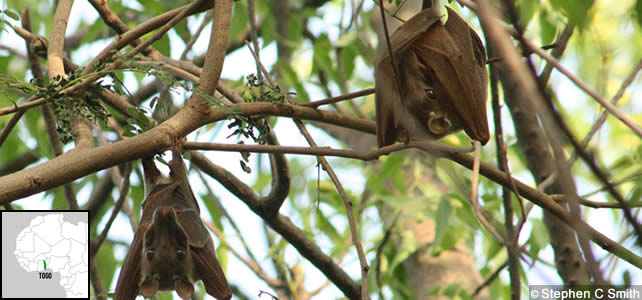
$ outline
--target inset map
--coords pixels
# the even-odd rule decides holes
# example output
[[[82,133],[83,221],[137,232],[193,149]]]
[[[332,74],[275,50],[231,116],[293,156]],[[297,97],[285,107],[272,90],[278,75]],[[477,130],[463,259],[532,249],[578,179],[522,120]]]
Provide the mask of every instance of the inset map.
[[[89,211],[2,211],[2,298],[88,298],[89,292],[88,212]]]

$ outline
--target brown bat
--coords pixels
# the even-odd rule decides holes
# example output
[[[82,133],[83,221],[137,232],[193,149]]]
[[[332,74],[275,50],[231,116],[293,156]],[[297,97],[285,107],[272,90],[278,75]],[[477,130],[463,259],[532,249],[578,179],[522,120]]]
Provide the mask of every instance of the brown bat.
[[[200,210],[189,184],[184,163],[179,152],[172,149],[173,157],[169,164],[171,176],[167,177],[162,175],[151,158],[141,160],[144,168],[146,200],[142,203],[143,211],[139,225],[122,267],[117,284],[114,299],[119,300],[128,300],[136,298],[139,289],[144,297],[152,297],[160,290],[175,290],[182,299],[190,299],[194,290],[193,283],[202,279],[207,293],[218,299],[231,299],[231,290],[216,256],[212,239],[200,217]]]
[[[392,60],[388,51],[377,60],[375,73],[376,89],[377,138],[379,147],[389,145],[399,141],[430,139],[438,139],[454,132],[464,129],[468,136],[485,144],[490,139],[486,112],[487,74],[485,68],[485,49],[477,35],[467,23],[448,7],[448,20],[444,26],[440,21],[440,16],[432,9],[425,9],[400,26],[390,37]],[[400,77],[395,80],[391,60],[396,64],[396,73]]]

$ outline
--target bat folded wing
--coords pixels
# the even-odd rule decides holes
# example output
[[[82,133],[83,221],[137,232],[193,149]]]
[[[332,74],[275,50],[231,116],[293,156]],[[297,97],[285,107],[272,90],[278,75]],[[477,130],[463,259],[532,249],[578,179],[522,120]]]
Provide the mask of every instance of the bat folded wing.
[[[138,294],[138,285],[140,278],[140,261],[142,256],[143,238],[147,227],[139,225],[139,229],[136,231],[133,242],[131,245],[121,269],[120,274],[118,279],[114,296],[114,300],[133,300]]]
[[[227,281],[224,273],[215,253],[213,242],[211,240],[202,248],[192,247],[192,252],[194,265],[197,275],[203,282],[207,293],[220,300],[224,300],[231,299],[232,295],[231,289]]]

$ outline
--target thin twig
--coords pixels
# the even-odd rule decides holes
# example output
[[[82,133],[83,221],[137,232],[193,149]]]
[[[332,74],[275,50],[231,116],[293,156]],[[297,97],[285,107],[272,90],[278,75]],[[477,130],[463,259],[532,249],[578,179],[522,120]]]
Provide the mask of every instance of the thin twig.
[[[352,240],[357,252],[361,268],[361,299],[365,300],[369,299],[368,284],[367,273],[369,269],[368,263],[366,259],[364,250],[360,240],[358,225],[354,217],[354,213],[352,209],[352,200],[350,200],[341,183],[333,169],[323,156],[318,156],[318,159],[328,174],[335,186],[339,195],[343,201],[348,221],[352,236]],[[318,147],[311,136],[300,120],[294,119],[295,123],[308,142],[313,147]]]
[[[201,142],[184,142],[183,147],[187,150],[207,150],[233,152],[273,153],[298,154],[302,155],[325,156],[332,156],[357,159],[367,161],[374,160],[383,155],[387,155],[393,152],[408,148],[408,146],[403,144],[396,144],[384,147],[374,150],[366,152],[359,152],[350,150],[338,149],[333,149],[329,147],[308,147],[286,146],[262,145],[234,144],[207,143]]]
[[[551,54],[554,58],[559,59],[562,55],[566,49],[569,41],[573,33],[574,29],[574,25],[569,23],[565,27],[560,35],[558,39],[555,43],[558,47],[554,48],[551,52]],[[541,72],[538,78],[542,83],[546,84],[549,79],[553,69],[553,65],[548,62]]]
[[[568,70],[561,65],[558,61],[528,41],[524,39],[525,45],[539,56],[550,63],[580,88],[597,101],[610,113],[612,114],[621,121],[642,139],[642,129],[638,126],[627,116],[621,112],[612,104],[606,101],[604,98],[599,95],[587,85]]]
[[[120,17],[111,10],[108,5],[108,1],[98,0],[89,0],[90,4],[94,7],[100,16],[103,21],[118,34],[120,35],[130,30],[130,29],[120,18]],[[147,48],[143,50],[144,55],[156,56],[160,53],[156,50],[151,47]],[[134,47],[142,43],[142,40],[138,38],[130,42]]]
[[[592,201],[581,197],[577,199],[579,204],[587,207],[596,208],[625,209],[618,203],[606,202],[602,202]],[[556,194],[552,194],[554,195],[549,195],[550,198],[558,202],[563,202],[567,201],[564,195]],[[637,200],[637,201],[627,203],[627,207],[630,208],[638,207],[642,207],[642,201]]]
[[[236,233],[240,241],[242,246],[244,247],[245,251],[252,261],[258,262],[258,260],[255,256],[253,250],[252,252],[250,248],[245,239],[243,234],[241,233],[240,229],[234,220],[223,206],[219,198],[215,195],[210,186],[201,172],[197,172],[203,184],[207,191],[209,196],[213,199],[215,204],[222,214],[228,221]],[[191,152],[192,155],[199,155],[199,152]]]
[[[131,168],[128,168],[122,184],[119,188],[120,192],[119,197],[112,210],[110,217],[107,222],[101,233],[93,239],[91,243],[92,249],[92,256],[96,254],[106,237],[116,217],[127,197],[129,191],[129,187],[130,183],[129,180],[129,176]]]
[[[481,143],[475,140],[474,143],[475,154],[474,154],[472,171],[471,188],[471,195],[469,201],[478,220],[483,227],[497,240],[499,244],[506,245],[506,242],[504,238],[499,232],[495,226],[488,221],[482,212],[477,198],[478,180],[479,182],[480,153]]]
[[[642,176],[642,171],[638,171],[624,177],[618,180],[612,182],[612,185],[615,186],[625,183],[632,179],[637,177]],[[580,197],[584,198],[589,197],[597,193],[607,190],[607,187],[601,187],[601,188],[585,194]]]
[[[376,281],[378,286],[379,294],[379,299],[385,299],[383,296],[383,288],[381,274],[381,258],[384,247],[392,235],[393,228],[394,230],[401,214],[400,213],[396,213],[391,222],[384,232],[384,235],[376,250],[375,259],[374,266],[375,264],[375,273]]]
[[[393,71],[393,75],[395,83],[396,83],[399,95],[403,95],[404,94],[401,90],[402,85],[400,79],[397,69],[394,57],[392,51],[392,47],[390,41],[390,35],[389,35],[387,23],[382,0],[380,0],[379,4],[383,27],[384,31],[384,35],[388,52],[390,59],[390,63]],[[401,100],[403,103],[403,96]]]
[[[620,99],[623,95],[625,91],[632,83],[641,69],[642,69],[642,58],[622,83],[616,94],[613,98],[610,103],[615,106]],[[606,110],[603,110],[599,118],[595,122],[581,143],[582,147],[587,147],[590,141],[594,135],[601,127],[607,119],[608,115]],[[577,152],[574,152],[569,160],[569,164],[572,165],[574,164],[578,157]]]
[[[316,108],[320,106],[339,102],[343,101],[372,94],[375,92],[375,88],[369,88],[363,90],[350,93],[335,97],[329,98],[324,99],[300,104],[300,105],[310,107]]]
[[[222,244],[228,249],[232,252],[232,254],[244,264],[271,287],[274,289],[283,288],[284,284],[282,281],[271,277],[266,273],[261,268],[257,261],[248,259],[242,256],[227,240],[224,233],[217,228],[210,222],[204,222],[207,226],[217,237]]]
[[[511,180],[513,180],[519,191],[522,196],[539,206],[544,208],[559,219],[579,232],[580,230],[585,232],[591,240],[607,251],[625,260],[638,267],[642,268],[642,258],[638,255],[602,234],[581,220],[577,222],[560,206],[556,203],[547,195],[527,185],[516,179],[509,179],[506,174],[482,162],[480,165],[480,173],[489,179],[504,186],[511,187]],[[468,155],[460,153],[445,153],[446,157],[469,169],[473,169],[474,159]]]
[[[97,266],[95,256],[92,255],[90,258],[90,275],[91,283],[94,289],[94,295],[97,300],[102,300],[107,299],[107,294],[103,286],[101,276]]]
[[[518,224],[519,226],[516,231],[513,221],[513,208],[512,203],[511,190],[506,187],[502,187],[502,196],[504,207],[504,223],[505,223],[508,258],[511,299],[520,298],[520,284],[519,263],[518,240],[521,224],[525,224],[526,216],[522,202],[514,182],[511,179],[512,190],[515,194],[520,204],[522,214]],[[495,136],[497,151],[497,163],[500,170],[504,172],[511,178],[506,149],[503,138],[503,131],[499,99],[497,71],[495,66],[490,65],[491,97],[495,130]],[[488,52],[492,52],[491,45]]]
[[[186,60],[187,55],[189,51],[190,51],[197,40],[208,23],[209,23],[212,16],[213,11],[209,10],[206,14],[203,20],[195,32],[190,38],[186,44],[185,48],[181,54],[179,59],[182,60]]]
[[[250,36],[252,43],[254,47],[254,51],[253,55],[260,58],[260,49],[258,40],[257,29],[255,7],[255,0],[248,0],[248,15],[250,31]],[[257,76],[259,81],[263,82],[263,77],[262,73],[258,64],[257,65]],[[263,87],[261,85],[261,90]]]
[[[496,279],[503,269],[507,267],[508,265],[508,261],[505,262],[500,266],[481,284],[476,288],[473,294],[473,296],[477,296],[483,289],[489,285]]]

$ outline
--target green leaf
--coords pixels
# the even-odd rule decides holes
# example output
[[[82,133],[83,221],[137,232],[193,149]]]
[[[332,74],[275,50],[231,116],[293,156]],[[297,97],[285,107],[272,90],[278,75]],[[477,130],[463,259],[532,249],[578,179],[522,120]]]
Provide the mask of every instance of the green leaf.
[[[531,246],[530,251],[532,255],[537,256],[540,250],[547,246],[549,243],[549,238],[548,231],[546,227],[542,221],[538,219],[532,219],[528,219],[532,225],[532,229],[530,237],[527,243]]]
[[[174,299],[172,291],[159,291],[156,296],[158,300],[172,300]]]
[[[335,43],[336,48],[337,47],[345,47],[352,43],[358,36],[357,32],[358,31],[355,30],[348,32],[340,36]]]
[[[1,12],[3,13],[10,18],[16,21],[19,21],[20,19],[19,15],[15,12],[11,10],[7,9]]]
[[[534,16],[535,12],[539,6],[539,0],[520,0],[519,4],[518,5],[519,14],[519,19],[522,27],[525,29],[532,18]]]
[[[159,39],[152,44],[156,49],[164,55],[168,57],[171,56],[171,51],[170,40],[168,34],[169,33],[166,33]]]
[[[247,173],[251,173],[251,169],[244,161],[240,161],[240,165],[242,170]]]
[[[229,36],[230,40],[238,40],[241,34],[248,26],[249,21],[248,20],[248,10],[245,1],[237,1],[234,5],[233,10],[233,14],[232,21],[230,27],[230,31]]]
[[[142,208],[141,210],[142,203],[144,199],[144,189],[141,183],[141,185],[140,185],[135,185],[131,187],[130,191],[129,196],[132,200],[133,205],[131,206],[135,208],[136,209],[132,209],[136,220],[140,220]],[[139,169],[138,171],[136,172],[140,174],[139,178],[143,179],[142,172],[141,174]]]
[[[452,211],[452,208],[449,197],[445,196],[441,198],[437,210],[435,214],[435,236],[432,247],[433,256],[436,251],[440,248],[442,241],[448,229],[448,225],[450,216]]]
[[[631,282],[631,276],[629,271],[627,270],[623,272],[622,277],[623,286],[627,287],[630,286]]]
[[[395,257],[391,263],[390,268],[394,269],[402,262],[404,261],[417,250],[416,240],[412,231],[408,230],[404,230],[401,234],[401,242],[397,250],[398,251]]]
[[[440,249],[443,250],[447,250],[454,249],[461,239],[467,232],[464,227],[460,226],[455,226],[451,225],[447,230],[441,242]]]
[[[103,286],[107,288],[111,286],[117,266],[117,262],[114,256],[114,248],[112,243],[105,242],[101,246],[96,254],[96,264],[101,267],[98,268],[101,277]]]
[[[53,194],[54,198],[51,205],[51,209],[54,210],[67,210],[69,209],[69,205],[67,201],[67,199],[64,193],[63,187],[58,187],[53,190]],[[49,192],[52,190],[48,191]]]
[[[315,214],[316,218],[317,224],[318,229],[325,234],[335,243],[340,243],[343,239],[336,229],[329,220],[329,218],[323,214],[322,210],[317,209]]]
[[[273,13],[269,13],[264,16],[262,25],[259,34],[263,40],[262,47],[266,47],[276,39],[276,22],[275,17]],[[247,9],[244,13],[247,14]]]
[[[4,56],[0,57],[0,72],[3,73],[7,73],[8,71],[9,62],[13,59],[12,58],[11,56]]]
[[[223,216],[221,212],[218,208],[216,204],[216,199],[214,199],[209,195],[205,195],[201,197],[202,201],[206,207],[206,208],[209,213],[214,225],[218,228],[221,229],[223,228],[222,220]]]
[[[332,50],[332,46],[328,37],[324,34],[322,34],[314,41],[313,60],[313,64],[312,73],[316,73],[320,70],[326,71],[333,80],[337,81],[337,75],[336,70],[334,67],[335,64],[332,60],[330,56],[330,51]]]
[[[556,25],[552,22],[552,18],[547,8],[542,7],[539,13],[538,19],[540,28],[540,32],[541,40],[542,45],[548,45],[552,43],[555,39],[558,29]]]
[[[405,175],[400,166],[405,161],[402,155],[393,154],[381,160],[384,161],[382,166],[378,173],[373,174],[374,176],[370,182],[370,187],[374,193],[383,193],[385,192],[389,194],[390,191],[384,186],[384,179],[390,178],[398,191],[404,192],[406,187],[405,182]]]
[[[287,39],[291,45],[297,45],[301,43],[303,39],[304,22],[304,18],[298,17],[291,17],[288,23],[288,35]]]
[[[294,88],[296,92],[296,97],[294,98],[296,102],[300,103],[309,102],[310,100],[309,96],[303,84],[300,80],[297,73],[291,66],[287,65],[283,65],[281,68],[281,73],[286,83],[286,86],[290,86]]]
[[[88,43],[96,41],[99,35],[105,28],[105,24],[102,22],[95,22],[89,26],[88,29],[87,34],[84,35],[82,39],[83,44],[84,43]]]
[[[341,52],[341,60],[343,67],[344,79],[347,80],[351,78],[353,74],[355,67],[355,58],[359,55],[358,50],[355,46],[349,46],[343,48]]]
[[[500,244],[494,240],[496,239],[489,238],[487,238],[491,236],[489,234],[483,236],[485,237],[484,241],[486,244],[487,249],[486,250],[486,257],[485,257],[487,262],[492,260],[496,255],[500,253],[500,252],[503,248],[503,246],[499,245]]]
[[[633,6],[632,11],[633,12],[632,15],[634,19],[641,28],[642,26],[642,0],[636,0],[636,1]]]
[[[453,299],[457,296],[462,289],[460,285],[456,283],[450,283],[442,292],[442,294],[447,296]]]
[[[228,248],[221,245],[218,246],[216,250],[216,254],[220,264],[224,271],[226,271],[229,260],[229,255],[228,257],[229,250]]]
[[[123,136],[127,137],[131,137],[136,135],[137,128],[130,124],[128,124],[123,127]]]
[[[560,10],[568,19],[572,24],[576,25],[579,30],[581,31],[586,28],[590,20],[591,15],[590,10],[594,4],[595,0],[577,0],[573,1],[563,0],[551,0],[550,2],[554,8]]]

